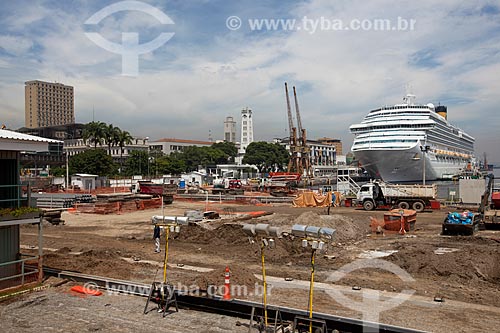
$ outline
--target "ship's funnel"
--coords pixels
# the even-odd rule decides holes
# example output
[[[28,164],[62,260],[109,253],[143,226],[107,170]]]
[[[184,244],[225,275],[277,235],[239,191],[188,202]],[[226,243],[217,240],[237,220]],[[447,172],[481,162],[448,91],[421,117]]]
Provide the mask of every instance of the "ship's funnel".
[[[442,105],[435,107],[435,112],[440,115],[446,119],[447,119],[447,107],[445,106],[440,106]]]

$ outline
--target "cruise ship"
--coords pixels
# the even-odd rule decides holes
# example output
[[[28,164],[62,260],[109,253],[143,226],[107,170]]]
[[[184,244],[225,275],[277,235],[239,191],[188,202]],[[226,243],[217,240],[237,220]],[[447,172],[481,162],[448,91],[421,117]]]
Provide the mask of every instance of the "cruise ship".
[[[350,126],[350,131],[356,136],[353,142],[352,151],[356,158],[372,177],[380,178],[387,182],[421,182],[427,180],[449,179],[453,176],[467,169],[473,159],[475,139],[460,129],[450,124],[447,120],[447,106],[435,106],[430,103],[426,105],[414,104],[415,96],[408,94],[403,99],[403,103],[379,108],[369,112],[361,123]]]

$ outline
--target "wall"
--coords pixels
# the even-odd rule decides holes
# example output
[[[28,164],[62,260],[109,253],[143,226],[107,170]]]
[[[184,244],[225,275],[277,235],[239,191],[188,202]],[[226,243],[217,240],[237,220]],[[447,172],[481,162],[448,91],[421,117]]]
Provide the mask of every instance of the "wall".
[[[481,196],[485,193],[486,183],[484,179],[459,179],[459,191],[460,197],[463,203],[468,204],[480,204],[481,200]]]
[[[19,252],[20,244],[19,229],[19,225],[9,226],[2,226],[0,221],[0,263],[2,263],[10,261],[14,261],[20,259]],[[4,266],[0,266],[0,278],[17,274],[16,273],[16,265],[8,265]],[[6,281],[2,281],[0,284],[0,290],[2,285]],[[6,280],[8,282],[10,281]]]

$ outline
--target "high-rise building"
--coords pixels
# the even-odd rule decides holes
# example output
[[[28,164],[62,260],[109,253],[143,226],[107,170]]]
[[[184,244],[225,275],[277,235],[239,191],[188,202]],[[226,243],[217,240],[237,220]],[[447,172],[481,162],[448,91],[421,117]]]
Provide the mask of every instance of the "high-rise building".
[[[241,111],[241,135],[240,152],[243,153],[245,152],[248,145],[253,142],[253,125],[252,110],[251,110],[247,107]]]
[[[25,127],[29,128],[33,128],[71,124],[75,123],[74,108],[74,88],[60,83],[53,83],[35,80],[25,82]]]
[[[227,116],[224,122],[224,141],[229,142],[236,143],[236,122],[232,116]]]

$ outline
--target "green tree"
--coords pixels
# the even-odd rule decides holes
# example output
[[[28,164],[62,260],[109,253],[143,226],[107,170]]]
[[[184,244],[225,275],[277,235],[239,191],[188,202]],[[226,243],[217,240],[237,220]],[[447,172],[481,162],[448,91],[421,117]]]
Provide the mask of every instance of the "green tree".
[[[111,147],[117,144],[118,142],[118,138],[119,134],[121,131],[118,127],[114,127],[111,123],[104,128],[103,137],[104,140],[108,147],[108,155],[111,155]]]
[[[133,138],[129,132],[118,129],[117,133],[116,134],[116,143],[120,148],[120,173],[122,173],[123,165],[123,154],[125,145],[130,144],[132,143],[133,139]]]
[[[199,147],[195,146],[190,146],[185,148],[182,152],[172,155],[173,158],[177,158],[183,161],[186,167],[186,172],[197,170],[198,166],[202,165],[202,161],[204,158],[203,150]]]
[[[180,153],[172,156],[173,158],[177,158],[183,161],[186,167],[186,171],[192,171],[197,170],[199,166],[206,167],[207,165],[216,164],[227,163],[229,155],[228,155],[223,151],[216,148],[211,147],[206,147],[188,146]]]
[[[57,166],[58,167],[51,168],[50,172],[52,176],[58,177],[65,176],[66,172],[66,168],[65,167]]]
[[[149,162],[148,157],[148,152],[143,150],[135,150],[130,152],[125,164],[125,173],[127,176],[140,175],[147,175],[148,171],[148,164]]]
[[[116,174],[117,168],[116,164],[112,160],[111,156],[107,155],[106,151],[102,149],[91,149],[73,156],[69,160],[69,170],[71,174],[78,173],[82,173],[95,174],[101,176],[111,176]]]
[[[238,154],[238,150],[235,145],[235,143],[223,141],[225,142],[216,143],[212,144],[211,148],[216,149],[217,149],[223,152],[234,161],[234,159],[237,155]]]
[[[178,175],[186,171],[186,166],[184,160],[178,157],[179,153],[174,153],[169,156],[160,156],[155,159],[155,168],[158,174],[167,174]]]
[[[261,173],[266,172],[270,172],[275,170],[284,171],[289,160],[289,154],[285,148],[285,147],[277,143],[257,142],[253,142],[248,145],[242,162],[245,164],[251,164],[257,166],[257,167]]]
[[[97,145],[103,145],[104,136],[107,128],[107,126],[104,122],[96,121],[91,122],[86,124],[84,127],[82,135],[85,143],[88,141],[95,146],[93,147],[97,149]]]

